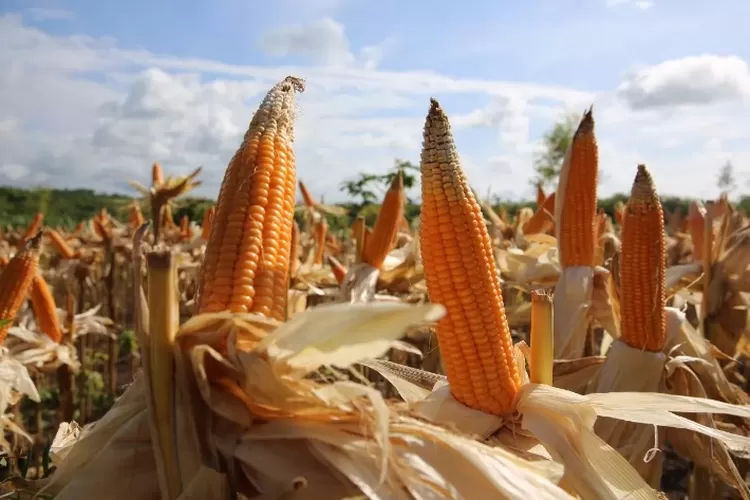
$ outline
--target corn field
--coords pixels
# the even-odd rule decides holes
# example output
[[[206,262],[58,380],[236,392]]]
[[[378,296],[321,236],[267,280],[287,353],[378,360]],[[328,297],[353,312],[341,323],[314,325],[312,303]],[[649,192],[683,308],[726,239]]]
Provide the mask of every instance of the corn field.
[[[41,212],[28,227],[5,230],[0,241],[0,350],[1,498],[79,499],[585,499],[750,499],[749,297],[750,223],[725,197],[705,203],[695,201],[686,215],[665,212],[647,165],[634,165],[631,197],[610,217],[597,206],[598,153],[593,111],[585,112],[569,147],[555,193],[537,189],[536,207],[508,216],[478,197],[464,172],[448,116],[435,98],[428,103],[421,157],[421,213],[416,221],[406,220],[404,179],[398,174],[385,194],[374,226],[357,217],[344,232],[329,231],[327,216],[342,216],[342,208],[320,202],[295,173],[294,142],[296,96],[305,89],[303,80],[289,76],[267,92],[226,172],[217,199],[201,224],[171,215],[176,202],[200,184],[200,168],[186,176],[168,176],[154,163],[149,187],[133,181],[142,198],[130,206],[127,220],[103,210],[71,231],[46,226]]]

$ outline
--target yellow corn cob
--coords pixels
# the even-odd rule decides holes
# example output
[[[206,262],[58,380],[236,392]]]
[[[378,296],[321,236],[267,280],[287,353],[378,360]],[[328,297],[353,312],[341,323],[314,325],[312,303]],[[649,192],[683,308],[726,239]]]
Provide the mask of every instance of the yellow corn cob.
[[[162,167],[159,163],[154,163],[152,166],[152,186],[157,187],[161,186],[164,182]]]
[[[220,191],[211,235],[207,245],[202,275],[199,312],[230,310],[234,312],[255,312],[280,320],[285,318],[296,181],[294,153],[292,148],[295,113],[295,92],[304,89],[302,79],[288,77],[270,90],[252,120],[242,144],[229,164]]]
[[[189,218],[187,215],[183,215],[181,219],[180,226],[180,234],[182,239],[188,239],[190,235],[189,222],[190,224]]]
[[[705,235],[705,219],[706,211],[703,206],[694,201],[689,204],[688,221],[689,229],[693,245],[693,260],[699,263],[703,259]]]
[[[590,267],[594,265],[596,242],[595,236],[597,207],[598,159],[598,149],[594,131],[594,124],[592,110],[588,110],[584,115],[574,136],[566,159],[569,163],[567,173],[561,174],[557,202],[563,204],[559,215],[558,240],[560,262],[563,267],[585,266]]]
[[[364,260],[364,256],[365,250],[369,244],[369,242],[372,236],[372,229],[366,226],[364,227],[363,244],[362,253],[362,257]]]
[[[375,268],[380,268],[391,249],[398,233],[398,226],[403,215],[405,198],[403,179],[400,170],[393,180],[385,196],[371,236],[368,240],[364,249],[363,261]]]
[[[53,245],[59,253],[63,259],[71,259],[75,257],[75,253],[71,247],[67,243],[60,233],[53,229],[50,228],[46,230],[47,236],[49,236],[53,243]]]
[[[4,320],[13,319],[26,299],[38,267],[41,245],[42,232],[38,232],[35,236],[26,241],[5,267],[0,275],[0,319]],[[0,345],[6,339],[9,326],[0,328]]]
[[[326,247],[326,237],[328,229],[328,225],[325,218],[321,217],[319,221],[315,223],[314,228],[315,250],[314,261],[312,262],[316,265],[322,265],[323,257]]]
[[[543,205],[544,204],[547,197],[542,187],[541,183],[536,184],[536,206],[538,211]]]
[[[327,259],[336,280],[339,285],[342,283],[347,273],[347,270],[337,259],[329,255]]]
[[[315,208],[316,204],[314,199],[303,182],[300,179],[299,184],[300,191],[302,195],[304,204],[308,208]]]
[[[208,241],[210,234],[212,226],[213,219],[215,215],[215,206],[211,206],[208,210],[205,211],[202,226],[202,238],[204,241]]]
[[[420,239],[425,276],[431,301],[445,305],[448,314],[437,324],[437,336],[448,379],[454,397],[469,407],[498,415],[504,415],[511,411],[520,383],[504,308],[499,279],[488,233],[481,210],[461,168],[447,116],[433,98],[425,125],[421,160],[422,178],[422,205]]]
[[[652,351],[661,351],[665,341],[666,325],[664,308],[665,304],[665,242],[663,209],[656,193],[652,178],[645,165],[639,165],[626,210],[624,220],[620,261],[621,339],[634,348]]]
[[[30,294],[32,309],[36,318],[40,331],[46,335],[55,343],[59,343],[62,338],[62,331],[54,299],[49,289],[47,282],[41,274],[36,274],[33,278]]]
[[[40,212],[35,215],[34,218],[25,231],[22,237],[22,241],[26,241],[37,233],[40,229],[42,225],[44,218],[44,214]]]
[[[132,229],[138,229],[144,222],[144,218],[140,207],[137,203],[133,203],[131,206],[130,220],[129,221]]]
[[[555,192],[549,195],[539,207],[540,207],[528,221],[523,226],[523,230],[524,234],[534,234],[546,231],[554,226],[554,214]]]

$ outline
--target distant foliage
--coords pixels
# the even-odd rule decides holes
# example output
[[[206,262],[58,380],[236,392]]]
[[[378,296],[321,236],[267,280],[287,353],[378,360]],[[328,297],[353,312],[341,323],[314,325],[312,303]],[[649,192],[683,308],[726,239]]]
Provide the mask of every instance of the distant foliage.
[[[0,225],[26,226],[38,211],[45,211],[45,226],[59,226],[71,229],[80,221],[88,220],[102,208],[106,208],[111,215],[122,221],[127,221],[127,207],[135,199],[129,196],[96,193],[90,190],[67,190],[45,189],[26,190],[18,188],[0,187]],[[348,210],[349,216],[335,217],[327,217],[332,231],[348,230],[352,219],[358,215],[364,215],[368,225],[373,225],[377,216],[382,195],[378,194],[374,203],[351,202],[340,205]],[[207,198],[182,198],[173,212],[176,223],[186,214],[193,222],[201,223],[205,212],[214,202]],[[496,210],[503,206],[512,216],[522,207],[535,208],[535,201],[506,202],[494,197],[491,203]],[[683,213],[687,213],[690,198],[666,197],[662,199],[665,210],[672,212],[679,206]],[[627,202],[627,194],[618,194],[611,197],[600,199],[599,204],[608,214],[613,215],[615,205],[618,201]],[[419,216],[420,205],[414,199],[408,199],[405,211],[406,218],[410,221]],[[737,207],[750,214],[750,195],[738,199]],[[405,179],[409,186],[413,186],[418,176],[410,174]],[[380,180],[387,187],[390,180]],[[148,216],[148,209],[144,206],[144,215]]]
[[[717,179],[717,186],[722,194],[730,195],[737,187],[732,161],[727,161],[720,170]]]
[[[556,183],[559,176],[563,160],[570,145],[577,126],[581,118],[579,115],[569,114],[553,125],[551,129],[542,137],[542,149],[535,155],[534,162],[534,170],[535,174],[531,181],[533,185],[541,184],[544,188],[548,188]]]

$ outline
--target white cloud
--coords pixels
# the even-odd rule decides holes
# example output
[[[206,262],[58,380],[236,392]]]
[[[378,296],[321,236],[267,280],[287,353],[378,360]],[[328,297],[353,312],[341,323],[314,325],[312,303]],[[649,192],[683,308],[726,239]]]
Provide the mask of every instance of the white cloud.
[[[261,39],[261,46],[268,55],[279,57],[294,55],[306,57],[315,63],[331,66],[346,66],[357,64],[367,69],[374,69],[384,56],[384,51],[394,45],[396,39],[390,38],[380,44],[363,47],[357,56],[352,50],[344,26],[329,17],[325,17],[306,24],[300,24],[284,26],[272,30],[263,35]]]
[[[50,8],[39,7],[25,8],[25,12],[33,19],[37,21],[54,20],[70,20],[75,17],[72,12],[64,9]]]
[[[726,57],[710,55],[702,55],[667,61],[660,64],[644,67],[628,74],[618,89],[620,96],[634,109],[669,107],[684,105],[706,105],[726,101],[745,99],[750,95],[750,72],[747,62],[735,56]]]
[[[339,192],[339,182],[360,172],[385,172],[396,158],[418,161],[429,96],[438,97],[451,118],[457,145],[472,184],[483,194],[491,186],[494,192],[513,198],[530,197],[531,162],[538,135],[566,110],[580,111],[593,102],[600,145],[603,194],[628,190],[638,162],[647,162],[663,191],[698,196],[714,196],[715,171],[728,159],[734,161],[738,174],[749,169],[750,149],[742,139],[750,134],[745,109],[735,103],[709,99],[699,108],[684,109],[674,100],[653,109],[648,107],[670,95],[664,86],[674,88],[680,71],[666,71],[675,61],[642,69],[639,77],[629,76],[618,91],[595,93],[551,85],[453,77],[429,71],[384,71],[366,63],[365,52],[375,60],[383,54],[362,49],[353,60],[342,53],[355,54],[343,33],[317,46],[327,55],[318,65],[298,67],[262,67],[235,65],[204,59],[158,56],[145,50],[126,50],[112,40],[78,36],[54,36],[23,24],[21,15],[0,15],[0,64],[8,70],[0,73],[0,183],[25,186],[88,187],[99,190],[128,192],[127,179],[148,180],[152,162],[161,161],[168,172],[186,172],[198,165],[204,166],[199,194],[215,197],[227,163],[238,146],[261,97],[275,82],[292,73],[307,79],[307,89],[299,98],[300,113],[296,127],[295,152],[298,173],[314,194],[332,202],[345,198]],[[721,88],[721,78],[703,78],[703,87]]]
[[[633,4],[637,8],[642,10],[646,10],[654,6],[654,2],[650,0],[606,0],[606,5],[609,7],[614,7],[623,4]]]

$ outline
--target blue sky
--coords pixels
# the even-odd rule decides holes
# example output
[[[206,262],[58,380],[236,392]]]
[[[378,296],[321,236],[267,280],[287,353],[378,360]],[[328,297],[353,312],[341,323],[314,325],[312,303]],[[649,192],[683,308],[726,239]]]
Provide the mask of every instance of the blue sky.
[[[0,60],[13,69],[0,80],[0,183],[23,185],[88,186],[103,190],[127,190],[126,179],[146,178],[151,161],[161,161],[168,171],[182,172],[202,163],[207,176],[201,194],[214,197],[223,171],[263,93],[288,71],[308,79],[309,89],[300,99],[297,151],[299,177],[329,201],[338,198],[338,182],[361,171],[385,171],[396,157],[418,161],[421,129],[430,95],[437,97],[448,111],[469,178],[478,188],[514,198],[530,196],[531,161],[540,135],[561,115],[594,104],[601,159],[601,194],[628,191],[638,161],[648,163],[662,192],[704,197],[715,196],[715,174],[725,161],[733,161],[741,188],[750,174],[747,115],[750,92],[749,51],[745,33],[750,3],[740,0],[701,1],[695,0],[561,0],[430,2],[343,0],[284,0],[271,4],[236,0],[131,2],[5,0],[0,6]]]

